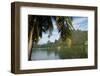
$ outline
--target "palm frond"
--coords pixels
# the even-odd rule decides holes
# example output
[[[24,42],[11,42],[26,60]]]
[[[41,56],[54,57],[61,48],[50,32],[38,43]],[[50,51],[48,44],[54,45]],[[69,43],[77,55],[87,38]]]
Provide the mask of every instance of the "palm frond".
[[[58,30],[61,31],[61,38],[63,41],[67,39],[67,38],[71,38],[73,29],[75,28],[73,27],[71,17],[66,16],[68,17],[59,16],[56,18]]]

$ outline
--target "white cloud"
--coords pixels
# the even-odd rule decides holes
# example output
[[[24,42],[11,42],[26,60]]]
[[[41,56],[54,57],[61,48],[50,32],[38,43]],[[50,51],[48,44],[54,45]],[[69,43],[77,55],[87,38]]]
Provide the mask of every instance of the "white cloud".
[[[74,19],[73,17],[73,22],[72,23],[75,29],[78,30],[76,29],[87,30],[88,28],[88,18],[86,17],[75,17]]]
[[[42,39],[41,37],[38,43],[38,44],[42,44],[40,45],[45,44],[49,41],[51,42],[55,42],[56,39],[57,41],[60,37],[60,33],[58,31],[56,24],[56,22],[52,19],[53,24],[53,28],[52,35],[49,37],[48,38],[49,32],[45,33],[42,33]],[[75,29],[87,30],[88,26],[88,18],[86,17],[75,17],[74,16],[73,21],[72,23]]]
[[[41,37],[38,43],[38,44],[42,44],[40,45],[45,44],[49,41],[51,42],[55,42],[56,39],[57,41],[60,37],[60,33],[58,31],[56,24],[56,22],[52,19],[53,24],[53,28],[52,35],[49,37],[48,38],[49,32],[45,33],[42,33],[43,37],[42,35],[42,39]]]

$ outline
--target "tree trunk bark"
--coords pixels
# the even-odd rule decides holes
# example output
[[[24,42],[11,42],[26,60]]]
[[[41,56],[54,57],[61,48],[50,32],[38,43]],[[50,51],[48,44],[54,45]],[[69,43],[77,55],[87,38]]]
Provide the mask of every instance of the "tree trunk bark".
[[[28,43],[28,60],[31,60],[32,48],[33,42],[32,38],[33,38],[32,34],[33,35],[34,26],[30,32]]]

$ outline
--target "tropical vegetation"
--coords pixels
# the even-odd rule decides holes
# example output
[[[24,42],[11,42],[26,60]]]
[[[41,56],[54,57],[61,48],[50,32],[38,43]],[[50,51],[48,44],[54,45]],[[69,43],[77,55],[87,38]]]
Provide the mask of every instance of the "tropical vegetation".
[[[72,17],[64,16],[43,16],[29,15],[28,18],[28,52],[29,60],[31,60],[32,48],[33,46],[34,48],[34,45],[38,43],[40,37],[41,39],[42,35],[42,32],[47,33],[45,32],[49,32],[49,36],[48,36],[49,38],[52,34],[53,27],[52,18],[56,23],[56,27],[57,25],[58,32],[60,32],[60,37],[61,41],[66,42],[68,47],[70,48],[71,46],[72,33],[74,29],[73,25],[72,24],[72,19],[73,21]]]

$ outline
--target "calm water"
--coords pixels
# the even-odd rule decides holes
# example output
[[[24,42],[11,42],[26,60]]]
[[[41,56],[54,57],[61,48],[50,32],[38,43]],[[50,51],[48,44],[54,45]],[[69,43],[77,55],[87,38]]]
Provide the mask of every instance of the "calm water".
[[[60,59],[59,54],[56,52],[57,50],[56,51],[52,49],[52,50],[45,48],[33,48],[32,57],[31,59],[34,60],[47,60]]]
[[[32,55],[31,59],[34,60],[48,60],[61,59],[67,59],[80,58],[87,58],[87,47],[84,48],[80,47],[82,48],[78,48],[74,47],[76,48],[70,48],[72,49],[65,48],[61,50],[55,49],[41,48],[35,48],[31,49],[34,51],[32,51]]]

